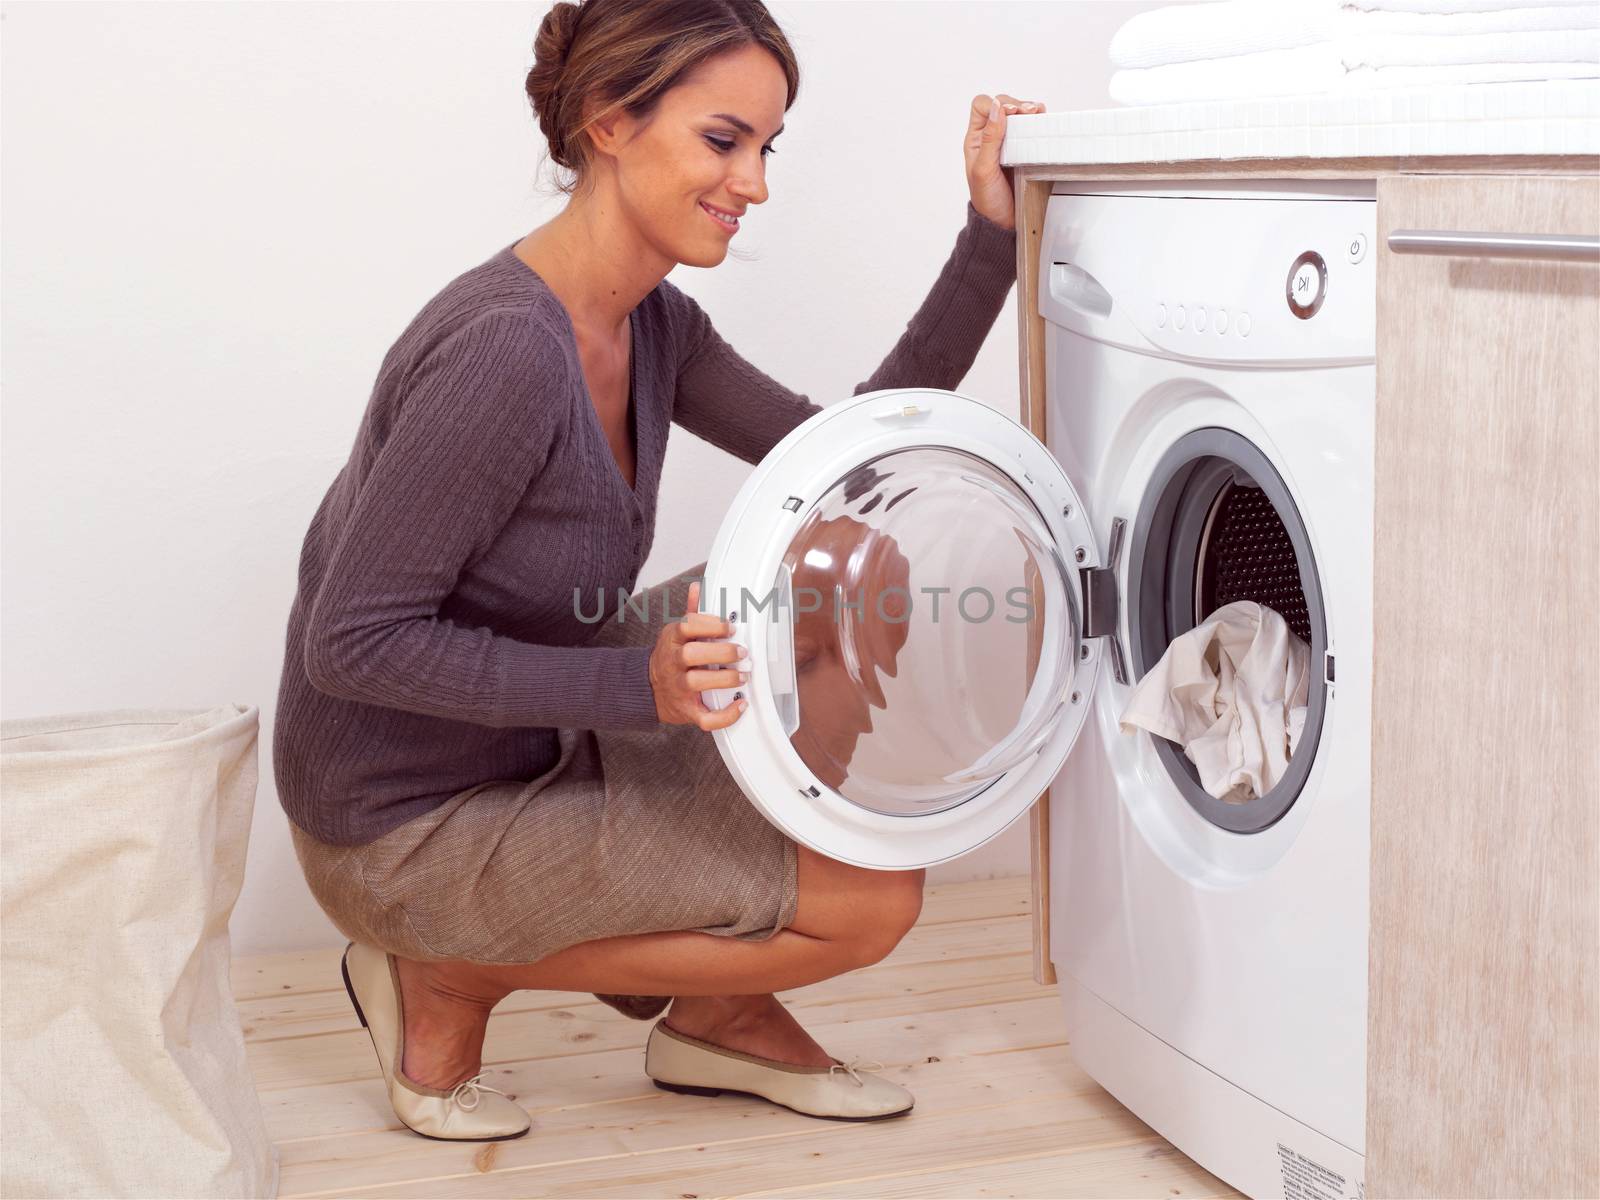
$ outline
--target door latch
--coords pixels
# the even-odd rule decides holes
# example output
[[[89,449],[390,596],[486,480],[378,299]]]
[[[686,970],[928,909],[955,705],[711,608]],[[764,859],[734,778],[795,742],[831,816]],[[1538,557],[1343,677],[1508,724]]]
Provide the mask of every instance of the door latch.
[[[1128,684],[1126,660],[1119,633],[1120,605],[1116,579],[1125,536],[1126,520],[1119,517],[1112,520],[1107,567],[1080,569],[1084,638],[1100,637],[1105,639],[1110,658],[1113,677],[1118,684]]]

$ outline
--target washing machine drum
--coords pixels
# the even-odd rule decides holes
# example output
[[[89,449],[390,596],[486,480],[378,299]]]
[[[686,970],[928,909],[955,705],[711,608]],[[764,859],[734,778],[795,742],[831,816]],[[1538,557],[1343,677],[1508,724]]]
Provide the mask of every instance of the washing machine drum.
[[[1195,625],[1220,607],[1238,600],[1255,601],[1279,613],[1296,635],[1309,644],[1311,640],[1310,618],[1294,541],[1272,501],[1252,477],[1235,468],[1216,491],[1200,535],[1197,551],[1194,614]]]
[[[1211,427],[1186,434],[1163,455],[1149,483],[1130,539],[1128,580],[1130,648],[1134,678],[1140,678],[1158,662],[1172,641],[1228,602],[1251,600],[1278,611],[1295,634],[1310,645],[1313,668],[1305,726],[1285,776],[1267,793],[1243,803],[1228,803],[1211,796],[1200,786],[1196,767],[1173,742],[1154,737],[1157,753],[1173,782],[1199,814],[1220,827],[1239,833],[1257,832],[1280,820],[1300,794],[1315,758],[1326,702],[1326,626],[1319,575],[1303,521],[1281,477],[1260,449],[1235,431]]]

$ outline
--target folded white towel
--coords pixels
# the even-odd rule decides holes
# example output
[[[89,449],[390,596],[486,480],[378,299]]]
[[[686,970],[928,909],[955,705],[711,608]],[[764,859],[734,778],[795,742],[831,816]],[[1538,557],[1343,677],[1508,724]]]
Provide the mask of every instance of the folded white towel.
[[[1119,723],[1125,734],[1142,729],[1180,744],[1197,769],[1202,788],[1227,803],[1243,803],[1267,793],[1282,778],[1303,730],[1309,695],[1309,648],[1274,610],[1252,601],[1237,601],[1217,609],[1203,623],[1173,641],[1159,662],[1137,683]]]
[[[1490,11],[1451,13],[1362,10],[1337,0],[1223,0],[1219,3],[1173,6],[1137,14],[1116,31],[1107,50],[1112,65],[1120,69],[1140,69],[1185,62],[1207,61],[1279,49],[1291,49],[1331,40],[1349,39],[1359,48],[1357,39],[1418,35],[1455,37],[1496,34],[1600,30],[1600,1],[1575,6],[1552,3]],[[1522,58],[1499,61],[1536,61],[1532,53]],[[1477,57],[1466,61],[1493,61]],[[1563,56],[1548,61],[1568,61]]]
[[[1107,50],[1111,63],[1119,69],[1141,69],[1181,62],[1201,61],[1306,46],[1333,36],[1333,21],[1339,10],[1339,0],[1225,0],[1219,3],[1177,5],[1147,11],[1133,16],[1115,31]]]
[[[1112,101],[1120,105],[1137,106],[1186,103],[1194,101],[1351,92],[1429,85],[1600,78],[1600,62],[1512,62],[1347,68],[1340,47],[1330,43],[1203,62],[1173,64],[1149,69],[1115,71],[1107,87]]]
[[[1542,0],[1535,6],[1474,11],[1436,11],[1419,12],[1360,8],[1351,0],[1346,0],[1329,24],[1338,36],[1390,34],[1430,34],[1455,35],[1514,32],[1577,30],[1600,28],[1600,0],[1579,4],[1566,4],[1559,0]]]
[[[1114,103],[1133,106],[1178,103],[1200,100],[1316,93],[1337,89],[1347,75],[1338,46],[1328,41],[1296,48],[1266,51],[1201,62],[1185,62],[1144,69],[1119,70],[1111,76],[1107,88]]]
[[[1365,10],[1439,14],[1472,13],[1550,6],[1579,7],[1594,7],[1596,0],[1344,0],[1352,7]]]
[[[1519,32],[1455,36],[1415,35],[1358,35],[1340,38],[1337,43],[1345,68],[1438,66],[1483,63],[1546,62],[1600,63],[1600,29],[1583,30]]]
[[[1425,86],[1445,86],[1467,83],[1485,83],[1571,79],[1600,79],[1600,64],[1563,62],[1555,63],[1491,63],[1414,67],[1359,67],[1348,71],[1335,90],[1340,92]]]

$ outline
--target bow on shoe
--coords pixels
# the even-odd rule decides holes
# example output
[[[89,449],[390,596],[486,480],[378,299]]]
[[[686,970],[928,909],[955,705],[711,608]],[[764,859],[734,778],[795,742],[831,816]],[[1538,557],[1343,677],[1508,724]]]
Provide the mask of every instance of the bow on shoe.
[[[842,1069],[850,1075],[858,1087],[866,1086],[855,1071],[858,1066],[865,1070],[885,1070],[885,1064],[875,1061],[864,1063],[858,1057],[852,1059],[848,1064],[836,1059],[834,1065],[829,1067],[829,1078],[833,1078],[833,1072]]]
[[[465,1111],[472,1111],[479,1105],[482,1092],[492,1092],[506,1097],[504,1092],[482,1083],[484,1072],[479,1073],[460,1083],[452,1090],[451,1099]],[[470,1095],[470,1103],[465,1099]]]

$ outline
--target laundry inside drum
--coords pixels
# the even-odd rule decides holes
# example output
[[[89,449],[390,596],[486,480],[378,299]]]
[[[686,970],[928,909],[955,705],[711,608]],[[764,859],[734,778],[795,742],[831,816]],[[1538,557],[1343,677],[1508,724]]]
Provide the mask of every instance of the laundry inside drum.
[[[1225,805],[1245,806],[1273,793],[1288,774],[1304,735],[1311,687],[1310,648],[1274,610],[1255,600],[1234,600],[1211,612],[1206,619],[1174,640],[1155,666],[1141,677],[1127,698],[1118,721],[1123,733],[1147,732],[1180,750],[1193,768],[1194,780],[1208,796]]]

